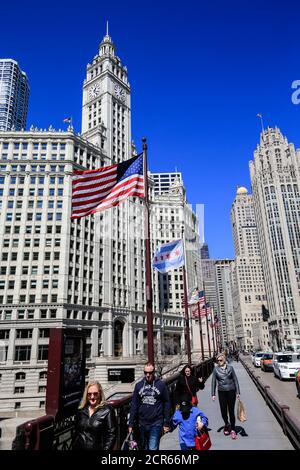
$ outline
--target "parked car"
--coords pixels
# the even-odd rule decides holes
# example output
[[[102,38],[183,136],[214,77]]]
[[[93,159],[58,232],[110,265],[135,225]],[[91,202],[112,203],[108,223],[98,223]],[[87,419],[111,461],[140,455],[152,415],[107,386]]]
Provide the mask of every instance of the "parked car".
[[[266,353],[262,352],[256,352],[253,357],[252,360],[254,366],[256,367],[260,367],[260,363],[261,357]]]
[[[285,379],[295,378],[297,372],[300,367],[300,353],[284,352],[279,352],[274,354],[273,361],[273,366],[274,376],[279,378],[280,380]]]
[[[300,397],[300,368],[296,373],[296,383],[297,395],[299,399]]]
[[[271,353],[266,353],[261,357],[260,364],[261,370],[265,371],[273,371],[273,354]]]

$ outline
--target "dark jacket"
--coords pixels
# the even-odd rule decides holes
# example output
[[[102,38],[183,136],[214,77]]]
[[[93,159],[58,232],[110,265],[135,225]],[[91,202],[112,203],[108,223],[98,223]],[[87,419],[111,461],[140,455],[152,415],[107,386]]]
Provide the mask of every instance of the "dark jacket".
[[[169,426],[170,420],[170,402],[168,390],[165,382],[157,378],[155,378],[152,384],[148,384],[146,380],[144,379],[137,383],[135,386],[131,404],[130,416],[128,426],[132,428],[135,423],[146,427],[150,427],[156,425]]]
[[[181,374],[177,381],[175,391],[176,403],[180,403],[183,399],[187,399],[187,396],[190,401],[192,400],[192,396],[195,396],[198,390],[203,390],[204,388],[204,380],[203,382],[199,382],[198,378],[193,375],[191,375],[188,377],[184,376],[186,375]]]
[[[218,381],[218,391],[226,391],[235,390],[237,394],[240,394],[239,384],[233,367],[227,363],[225,370],[220,367],[216,366],[213,371],[211,389],[211,393],[213,397],[215,395],[216,385]]]
[[[116,419],[114,409],[109,405],[103,405],[95,411],[91,417],[89,417],[88,407],[78,410],[75,425],[75,437],[72,448],[74,449],[95,450],[111,450],[114,446],[116,438]]]

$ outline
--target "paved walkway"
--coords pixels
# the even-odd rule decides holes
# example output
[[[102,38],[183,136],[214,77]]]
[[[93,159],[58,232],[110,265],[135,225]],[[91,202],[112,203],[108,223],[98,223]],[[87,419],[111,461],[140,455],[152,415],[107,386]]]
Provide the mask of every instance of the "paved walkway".
[[[234,367],[239,381],[241,392],[241,399],[245,406],[247,414],[247,421],[243,423],[236,421],[238,440],[232,440],[230,436],[224,436],[223,431],[224,424],[221,416],[218,399],[213,403],[211,399],[211,377],[207,380],[203,391],[198,392],[198,396],[199,402],[198,407],[203,410],[209,420],[209,426],[212,445],[211,450],[293,450],[293,446],[283,433],[282,429],[274,416],[241,363],[231,363]],[[177,429],[170,433],[166,434],[161,440],[160,450],[176,450],[180,449],[178,441],[178,431]]]

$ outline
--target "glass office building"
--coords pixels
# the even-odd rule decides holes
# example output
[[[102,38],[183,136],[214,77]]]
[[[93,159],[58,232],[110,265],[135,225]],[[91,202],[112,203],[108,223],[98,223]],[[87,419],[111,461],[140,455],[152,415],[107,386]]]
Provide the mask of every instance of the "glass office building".
[[[17,62],[11,59],[0,59],[0,130],[21,130],[26,128],[26,121],[28,108],[29,90],[28,81],[26,73],[21,70]]]

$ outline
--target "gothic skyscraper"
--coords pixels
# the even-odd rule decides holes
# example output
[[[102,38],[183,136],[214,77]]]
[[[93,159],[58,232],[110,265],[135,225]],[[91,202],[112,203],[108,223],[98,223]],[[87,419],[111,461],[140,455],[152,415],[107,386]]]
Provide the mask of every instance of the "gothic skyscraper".
[[[254,159],[250,163],[250,172],[260,248],[261,252],[268,305],[270,315],[269,326],[273,350],[291,348],[295,349],[300,346],[300,221],[299,213],[300,205],[300,168],[299,164],[300,150],[295,148],[282,134],[278,128],[269,128],[261,134],[260,142],[254,153]]]

